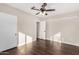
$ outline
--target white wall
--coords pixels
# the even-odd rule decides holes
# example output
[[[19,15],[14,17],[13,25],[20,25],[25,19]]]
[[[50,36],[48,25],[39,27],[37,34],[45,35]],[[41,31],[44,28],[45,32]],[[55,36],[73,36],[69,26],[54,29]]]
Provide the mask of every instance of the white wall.
[[[66,17],[66,16],[60,18],[54,19],[52,18],[47,20],[47,39],[49,39],[53,41],[59,41],[58,42],[62,41],[60,42],[74,45],[79,46],[79,15],[75,15],[77,16]],[[57,36],[56,37],[56,35],[57,35]],[[55,40],[55,39],[56,39],[57,40]]]
[[[20,32],[24,34],[25,34],[26,38],[26,41],[30,39],[27,39],[27,35],[28,36],[32,38],[32,40],[36,40],[36,23],[38,20],[38,19],[32,16],[28,15],[22,15],[24,16],[20,15],[22,16],[18,17],[19,21],[18,22],[18,32]],[[29,43],[31,42],[30,40]]]

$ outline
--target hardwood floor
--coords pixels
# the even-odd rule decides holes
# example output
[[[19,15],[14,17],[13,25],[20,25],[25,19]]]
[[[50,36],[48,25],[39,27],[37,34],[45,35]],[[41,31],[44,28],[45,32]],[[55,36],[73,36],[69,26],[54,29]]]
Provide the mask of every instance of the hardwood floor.
[[[22,46],[18,48],[14,48],[3,52],[1,52],[5,54],[1,54],[4,55],[79,55],[79,47],[67,44],[54,42],[52,41],[39,39],[39,40],[36,41],[30,44]],[[6,52],[6,54],[4,53]]]

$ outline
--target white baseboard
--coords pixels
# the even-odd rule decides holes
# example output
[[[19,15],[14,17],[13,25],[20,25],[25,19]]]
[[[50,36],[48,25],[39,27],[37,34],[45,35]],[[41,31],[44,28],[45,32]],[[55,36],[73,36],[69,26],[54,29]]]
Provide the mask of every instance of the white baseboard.
[[[79,48],[79,45],[78,44],[74,44],[66,42],[55,41],[55,42],[62,43],[68,44],[71,45],[78,46]]]

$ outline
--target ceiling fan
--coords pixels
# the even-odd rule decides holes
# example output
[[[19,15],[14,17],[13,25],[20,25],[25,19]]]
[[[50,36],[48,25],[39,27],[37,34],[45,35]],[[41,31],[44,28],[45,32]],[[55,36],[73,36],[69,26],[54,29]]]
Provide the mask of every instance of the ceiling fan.
[[[41,14],[48,15],[47,12],[50,11],[55,11],[55,9],[46,9],[47,3],[44,3],[42,4],[40,9],[38,9],[34,6],[30,9],[40,11],[37,13],[35,14],[37,15],[41,13],[39,12],[43,13]]]

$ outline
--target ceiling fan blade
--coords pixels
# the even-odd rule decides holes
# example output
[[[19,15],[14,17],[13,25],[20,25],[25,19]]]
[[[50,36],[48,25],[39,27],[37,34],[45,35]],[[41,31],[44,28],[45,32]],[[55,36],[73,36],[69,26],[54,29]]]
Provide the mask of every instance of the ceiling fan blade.
[[[55,11],[55,9],[48,9],[45,11]]]
[[[40,10],[35,8],[35,7],[30,8],[33,10],[35,10],[40,11]]]
[[[36,13],[37,16],[40,12],[37,12],[39,13]]]

